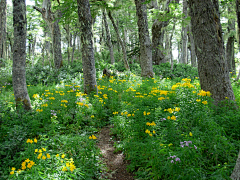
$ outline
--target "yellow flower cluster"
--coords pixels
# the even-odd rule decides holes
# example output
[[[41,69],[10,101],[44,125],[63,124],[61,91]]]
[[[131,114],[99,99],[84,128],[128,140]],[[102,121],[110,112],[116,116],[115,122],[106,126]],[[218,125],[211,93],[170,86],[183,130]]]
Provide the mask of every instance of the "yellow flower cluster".
[[[35,111],[40,112],[44,111],[42,110],[44,109],[38,109]]]
[[[196,95],[203,96],[210,96],[211,95],[210,91],[208,91],[200,90],[198,94]]]
[[[26,139],[28,140],[25,142],[30,143],[32,144],[33,142],[36,143],[37,143],[37,139],[35,138],[34,140],[30,139]]]
[[[89,139],[97,139],[95,135],[91,135],[93,136],[89,136]]]
[[[68,103],[68,101],[66,100],[61,100],[62,103]]]
[[[27,168],[31,169],[34,164],[35,166],[35,162],[32,161],[28,159],[26,159],[23,163],[22,161],[21,167],[22,165],[21,169],[24,170]]]
[[[145,130],[145,133],[149,134],[149,136],[151,136],[156,133],[154,129],[153,132],[151,133],[151,131],[147,129]],[[152,134],[152,133],[154,133]]]
[[[147,122],[146,125],[149,126],[156,126],[155,122],[153,120],[152,123]]]
[[[48,107],[48,106],[47,102],[46,104],[42,104],[41,107]]]
[[[168,111],[169,113],[173,113],[174,111],[179,112],[181,110],[179,109],[181,108],[177,107],[174,109],[170,108],[166,109],[164,109],[164,111]]]
[[[118,112],[113,112],[113,116],[114,115],[118,114]]]
[[[149,115],[150,115],[150,112],[148,112],[144,111],[143,114],[144,116]]]
[[[176,116],[173,115],[173,116],[170,117],[169,115],[167,118],[167,119],[176,120]]]
[[[33,98],[38,99],[39,98],[39,94],[33,94]]]

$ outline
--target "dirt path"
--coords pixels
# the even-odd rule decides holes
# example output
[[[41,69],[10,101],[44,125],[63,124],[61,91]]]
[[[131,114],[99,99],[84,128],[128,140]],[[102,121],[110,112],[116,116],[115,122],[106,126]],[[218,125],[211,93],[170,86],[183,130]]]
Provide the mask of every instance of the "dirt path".
[[[134,180],[133,176],[132,174],[127,172],[126,170],[126,166],[129,164],[124,160],[124,156],[122,152],[114,153],[115,148],[113,146],[114,143],[109,134],[110,132],[110,127],[105,127],[100,131],[98,139],[99,141],[98,146],[100,149],[103,156],[102,158],[103,160],[106,164],[109,170],[110,171],[105,174],[110,180]]]

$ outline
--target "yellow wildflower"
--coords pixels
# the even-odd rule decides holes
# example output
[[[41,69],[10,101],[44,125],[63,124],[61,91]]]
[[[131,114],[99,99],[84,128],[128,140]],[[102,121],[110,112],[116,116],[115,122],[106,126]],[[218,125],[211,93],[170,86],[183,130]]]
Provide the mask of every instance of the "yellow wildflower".
[[[49,158],[51,157],[50,154],[47,153],[46,155],[48,159]]]
[[[37,143],[37,139],[35,137],[34,142]]]
[[[192,136],[193,135],[190,131],[189,134],[189,136]]]
[[[67,171],[67,168],[64,166],[62,169],[62,171]]]
[[[208,104],[207,101],[203,101],[201,102],[205,105]]]

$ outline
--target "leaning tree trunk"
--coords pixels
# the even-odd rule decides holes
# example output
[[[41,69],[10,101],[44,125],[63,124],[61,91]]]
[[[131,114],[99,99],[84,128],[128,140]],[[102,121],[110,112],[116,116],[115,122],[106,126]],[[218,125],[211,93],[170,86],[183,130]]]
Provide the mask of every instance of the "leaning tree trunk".
[[[114,64],[115,63],[113,50],[113,46],[111,40],[111,36],[110,34],[108,25],[106,17],[105,9],[101,10],[103,11],[103,17],[105,28],[107,40],[107,44],[109,48],[110,54],[111,64]]]
[[[51,0],[44,0],[41,8],[34,6],[34,9],[41,13],[43,18],[47,24],[50,30],[51,34],[52,42],[53,56],[55,67],[55,68],[60,69],[63,64],[62,60],[61,47],[61,34],[59,26],[60,16],[61,18],[61,12],[57,12],[53,13],[52,11],[51,4]]]
[[[140,50],[140,62],[142,73],[141,71],[141,76],[144,77],[153,77],[152,57],[152,51],[150,38],[148,29],[147,10],[145,2],[145,0],[135,0],[136,9],[136,13],[138,18],[138,30],[139,34]]]
[[[30,110],[31,106],[30,99],[28,94],[25,75],[26,75],[25,69],[26,59],[26,25],[27,21],[26,16],[26,7],[25,0],[13,0],[13,18],[14,34],[13,55],[12,77],[13,83],[13,87],[16,104],[16,108],[18,109],[22,107],[26,110]]]
[[[210,1],[212,0],[189,0],[191,18],[192,30],[193,35],[195,44],[198,61],[198,70],[201,87],[204,91],[210,91],[214,100],[216,105],[227,97],[231,100],[235,100],[235,98],[230,81],[228,68],[225,59],[225,53],[222,34],[222,28],[220,22],[218,3],[217,0]]]
[[[96,72],[95,67],[94,52],[93,47],[92,36],[93,38],[92,29],[92,19],[90,11],[90,7],[89,0],[77,0],[78,8],[78,13],[80,24],[81,42],[82,58],[83,66],[84,86],[84,92],[88,94],[92,92],[93,91],[97,92]]]
[[[115,31],[117,35],[118,41],[119,41],[122,48],[122,51],[124,59],[124,65],[126,70],[130,70],[130,69],[127,58],[126,48],[123,42],[123,41],[120,36],[118,29],[118,27],[117,27],[113,18],[110,9],[108,12],[108,15],[113,25]]]
[[[183,20],[182,25],[182,50],[181,63],[186,64],[187,64],[187,48],[188,50],[187,45],[187,30],[188,28],[186,24],[185,20],[187,17],[187,13],[188,15],[187,10],[188,6],[187,5],[187,0],[183,0],[183,13],[185,16],[184,15],[182,22]]]
[[[5,0],[1,0],[0,3],[0,58],[3,58],[3,60],[6,56],[6,15],[7,5],[7,1]],[[1,64],[1,59],[0,62]]]

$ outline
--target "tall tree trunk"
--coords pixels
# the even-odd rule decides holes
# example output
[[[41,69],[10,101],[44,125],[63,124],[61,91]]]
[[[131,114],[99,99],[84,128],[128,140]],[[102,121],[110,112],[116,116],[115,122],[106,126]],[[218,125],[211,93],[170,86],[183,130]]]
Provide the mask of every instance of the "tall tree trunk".
[[[170,62],[171,55],[169,54],[171,53],[170,46],[170,37],[168,32],[165,32],[165,49],[166,55],[164,59],[164,62]]]
[[[193,67],[197,67],[196,56],[195,46],[193,37],[191,24],[190,22],[188,27],[189,29],[189,33],[188,33],[190,41],[190,46],[191,60],[191,66]]]
[[[187,10],[188,6],[187,5],[187,0],[183,0],[183,12],[184,16],[182,22],[183,20],[182,25],[182,50],[181,63],[187,64],[187,30],[188,28],[186,24],[185,20],[187,17],[187,13],[188,15]]]
[[[92,30],[92,19],[90,11],[90,7],[89,0],[77,0],[78,8],[78,13],[80,24],[81,41],[82,57],[83,66],[84,86],[84,92],[88,94],[94,91],[97,93],[97,89],[96,74],[95,65],[94,54],[92,38],[93,37]]]
[[[154,64],[158,64],[165,63],[166,61],[166,60],[163,49],[163,43],[165,31],[163,29],[168,26],[169,22],[169,20],[164,21],[160,21],[157,19],[155,19],[152,26],[152,47],[153,55],[152,60]],[[165,5],[164,3],[163,8],[162,10],[166,12],[167,15],[169,12],[169,7],[168,7],[170,3],[179,3],[179,0],[166,0]],[[155,9],[159,9],[159,7],[157,5],[157,3],[152,1],[153,2],[152,4]]]
[[[52,11],[51,4],[51,0],[44,0],[41,8],[34,6],[33,6],[37,11],[41,13],[43,18],[47,24],[50,30],[51,34],[52,42],[53,56],[54,60],[55,68],[60,69],[63,64],[62,60],[61,45],[61,34],[59,26],[60,16],[61,18],[61,12],[57,12],[53,13]]]
[[[65,25],[64,28],[66,32],[66,36],[68,47],[67,48],[68,60],[68,64],[70,64],[70,60],[71,56],[70,58],[71,54],[70,56],[71,51],[70,53],[71,45],[71,40],[70,29],[69,24],[67,25]]]
[[[173,60],[173,55],[172,51],[173,53],[172,46],[172,40],[175,29],[176,23],[175,21],[174,23],[171,35],[170,36],[170,41],[169,39],[170,43],[170,52],[171,58],[170,56],[171,66],[171,70],[173,70],[174,58]]]
[[[105,28],[107,40],[107,44],[109,48],[110,54],[111,64],[114,64],[115,63],[113,51],[113,46],[111,40],[111,36],[108,25],[106,16],[105,9],[101,10],[103,11],[102,14],[103,12],[103,17]]]
[[[226,60],[228,65],[229,71],[229,72],[233,72],[234,75],[235,71],[235,66],[234,49],[234,44],[235,36],[234,38],[235,26],[235,21],[230,19],[229,21],[228,19],[228,32],[229,36],[227,40],[226,51]],[[230,8],[229,11],[231,11]]]
[[[140,44],[140,62],[142,73],[141,71],[141,76],[144,77],[153,77],[152,57],[152,51],[150,38],[148,28],[147,11],[146,7],[145,0],[135,0],[136,9],[136,13],[138,18],[137,24],[138,23],[139,40]]]
[[[239,153],[236,163],[236,164],[232,173],[230,177],[233,180],[239,180],[240,178],[240,150]],[[236,0],[236,12],[237,16],[238,30],[237,29],[238,36],[239,50],[240,48],[240,0]],[[240,77],[240,71],[239,69],[239,73],[236,79],[236,81],[238,81]]]
[[[126,70],[130,70],[130,69],[127,58],[126,48],[123,42],[123,41],[120,36],[118,29],[118,27],[117,27],[113,18],[110,11],[108,11],[108,15],[112,23],[117,36],[119,42],[122,48],[122,50],[124,61],[124,65]]]
[[[73,41],[72,54],[71,59],[72,57],[71,62],[71,64],[73,64],[74,58],[74,54],[76,46],[76,38],[77,34],[78,33],[74,32],[73,37]]]
[[[27,21],[26,16],[26,7],[25,0],[13,0],[13,18],[14,34],[13,55],[12,77],[13,81],[13,87],[16,104],[16,108],[18,109],[22,107],[26,110],[30,110],[31,106],[30,99],[28,94],[25,75],[26,75],[25,69],[26,59],[26,25]]]
[[[34,66],[34,60],[35,52],[36,40],[36,36],[35,34],[32,45],[32,51],[31,52],[32,56],[31,54],[32,64],[32,69]]]
[[[6,57],[6,21],[7,1],[5,0],[1,0],[0,3],[0,58],[1,58],[5,59]],[[0,62],[1,64],[1,59]]]
[[[169,20],[165,21],[160,21],[157,19],[156,18],[153,22],[152,29],[152,46],[153,56],[152,58],[153,64],[158,65],[165,62],[165,58],[164,51],[163,43],[165,31],[163,29],[169,24]],[[170,2],[171,1],[167,0],[167,3],[162,10],[167,11],[168,7],[168,6]],[[152,4],[155,9],[159,9],[156,2],[154,1],[152,1]],[[168,10],[167,14],[169,12]]]
[[[218,3],[218,1],[200,0],[189,0],[191,19],[192,29],[196,50],[198,61],[198,70],[201,87],[204,91],[210,91],[214,100],[216,105],[227,97],[231,100],[235,100],[235,97],[232,88],[230,80],[228,68],[225,59],[225,53],[222,34],[222,28],[220,22]]]

